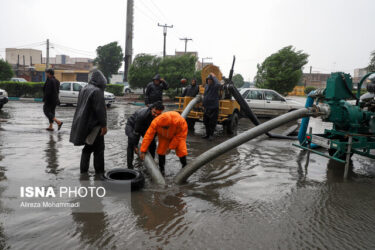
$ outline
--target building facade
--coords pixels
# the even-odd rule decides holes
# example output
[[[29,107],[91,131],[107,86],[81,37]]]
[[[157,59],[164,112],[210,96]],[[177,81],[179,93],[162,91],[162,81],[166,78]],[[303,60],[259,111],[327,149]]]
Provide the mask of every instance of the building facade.
[[[31,66],[35,64],[40,64],[42,61],[42,52],[41,50],[29,49],[28,49],[6,48],[6,60],[9,64],[14,65]]]

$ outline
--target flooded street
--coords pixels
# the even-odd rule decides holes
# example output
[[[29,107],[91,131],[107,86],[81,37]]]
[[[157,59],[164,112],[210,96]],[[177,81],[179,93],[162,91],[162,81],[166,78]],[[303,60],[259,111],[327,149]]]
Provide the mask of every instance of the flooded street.
[[[75,107],[57,107],[56,117],[64,122],[61,131],[46,132],[48,121],[44,116],[41,103],[9,102],[0,112],[0,206],[1,212],[0,235],[0,249],[59,249],[63,248],[84,249],[102,248],[119,249],[153,249],[157,248],[176,249],[375,249],[375,161],[355,155],[353,159],[353,169],[348,180],[343,179],[344,166],[315,154],[310,155],[310,165],[305,170],[306,154],[292,145],[292,141],[273,139],[262,136],[222,155],[192,175],[187,184],[180,186],[173,185],[172,180],[181,168],[178,158],[173,154],[167,156],[166,172],[167,188],[163,189],[154,185],[148,176],[144,190],[132,193],[130,205],[125,207],[119,202],[101,204],[101,213],[74,213],[69,209],[47,212],[43,209],[29,212],[10,205],[12,201],[21,199],[10,194],[7,187],[16,182],[47,183],[52,185],[66,181],[80,181],[79,164],[82,147],[75,147],[68,141]],[[139,107],[123,104],[117,104],[108,110],[108,133],[105,138],[105,154],[106,170],[126,166],[127,138],[124,131],[127,118]],[[222,127],[217,127],[217,139],[211,142],[201,139],[203,124],[197,122],[195,132],[188,135],[188,162],[208,149],[229,138],[223,134]],[[314,133],[322,132],[328,124],[323,124],[320,119],[312,119]],[[239,134],[251,127],[250,120],[240,119]],[[141,167],[141,163],[136,159],[136,166]],[[90,172],[94,171],[91,163]]]

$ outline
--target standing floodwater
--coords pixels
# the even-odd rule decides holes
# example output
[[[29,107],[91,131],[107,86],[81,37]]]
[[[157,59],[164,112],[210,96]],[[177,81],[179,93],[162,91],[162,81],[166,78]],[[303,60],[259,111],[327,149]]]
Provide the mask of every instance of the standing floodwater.
[[[42,129],[46,124],[42,111],[42,104],[34,103],[10,102],[0,112],[0,205],[1,213],[0,236],[0,248],[30,249],[93,248],[134,248],[151,249],[155,248],[182,249],[228,248],[241,249],[304,249],[308,248],[333,249],[375,249],[375,160],[353,156],[353,171],[347,180],[343,180],[343,165],[312,154],[309,167],[305,169],[306,154],[291,145],[292,141],[273,139],[262,136],[222,155],[194,174],[186,185],[176,187],[171,181],[180,168],[178,157],[167,155],[166,179],[169,184],[165,190],[155,186],[148,177],[144,190],[132,193],[130,205],[124,207],[121,202],[99,204],[101,210],[97,213],[74,213],[70,209],[51,211],[38,210],[29,212],[10,206],[10,202],[21,198],[8,195],[7,189],[12,183],[27,180],[36,184],[50,182],[51,184],[80,179],[79,166],[81,147],[74,147],[69,141],[70,129],[75,107],[58,107],[55,114],[65,122],[60,132],[47,132]],[[116,105],[108,110],[108,130],[105,153],[106,169],[126,167],[126,157],[127,139],[124,132],[126,120],[139,107],[127,105]],[[202,124],[196,124],[196,132],[188,135],[188,161],[228,138],[220,130],[216,139],[211,142],[200,138],[204,131]],[[321,132],[328,124],[324,124],[318,119],[311,119],[315,132]],[[239,126],[239,134],[251,127],[248,120],[242,119]],[[135,166],[141,166],[140,161],[134,160]]]

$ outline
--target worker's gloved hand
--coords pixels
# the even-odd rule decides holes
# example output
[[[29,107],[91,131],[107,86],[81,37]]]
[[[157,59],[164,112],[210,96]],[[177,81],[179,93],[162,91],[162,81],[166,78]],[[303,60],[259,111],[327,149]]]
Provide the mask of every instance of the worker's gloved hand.
[[[134,150],[137,155],[139,153],[139,149],[136,147],[134,147]]]
[[[139,158],[143,161],[145,158],[146,153],[145,152],[141,152],[139,157],[141,157]]]

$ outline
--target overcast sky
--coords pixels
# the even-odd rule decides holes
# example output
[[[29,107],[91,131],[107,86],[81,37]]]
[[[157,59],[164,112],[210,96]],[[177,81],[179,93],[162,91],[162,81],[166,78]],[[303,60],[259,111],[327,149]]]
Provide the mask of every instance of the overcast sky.
[[[261,62],[268,56],[285,46],[291,45],[311,55],[304,71],[308,73],[310,65],[314,71],[327,73],[340,70],[353,74],[353,69],[367,66],[371,51],[375,50],[375,32],[373,31],[375,22],[375,1],[369,0],[235,0],[228,1],[220,0],[135,0],[134,17],[134,37],[133,44],[134,54],[147,53],[162,55],[163,45],[162,28],[158,27],[157,23],[173,25],[173,29],[168,29],[167,42],[167,54],[174,54],[175,50],[180,51],[184,50],[184,42],[178,38],[186,37],[194,39],[188,45],[188,51],[198,51],[199,57],[212,57],[212,61],[222,69],[224,75],[228,75],[233,55],[237,57],[235,73],[241,73],[246,80],[253,80],[257,70],[256,65]],[[66,54],[72,57],[95,57],[95,51],[98,46],[117,40],[124,49],[125,37],[126,0],[0,0],[0,56],[5,58],[5,48],[24,46],[43,50],[43,56],[45,56],[45,45],[41,45],[48,37],[55,46],[49,54]]]

